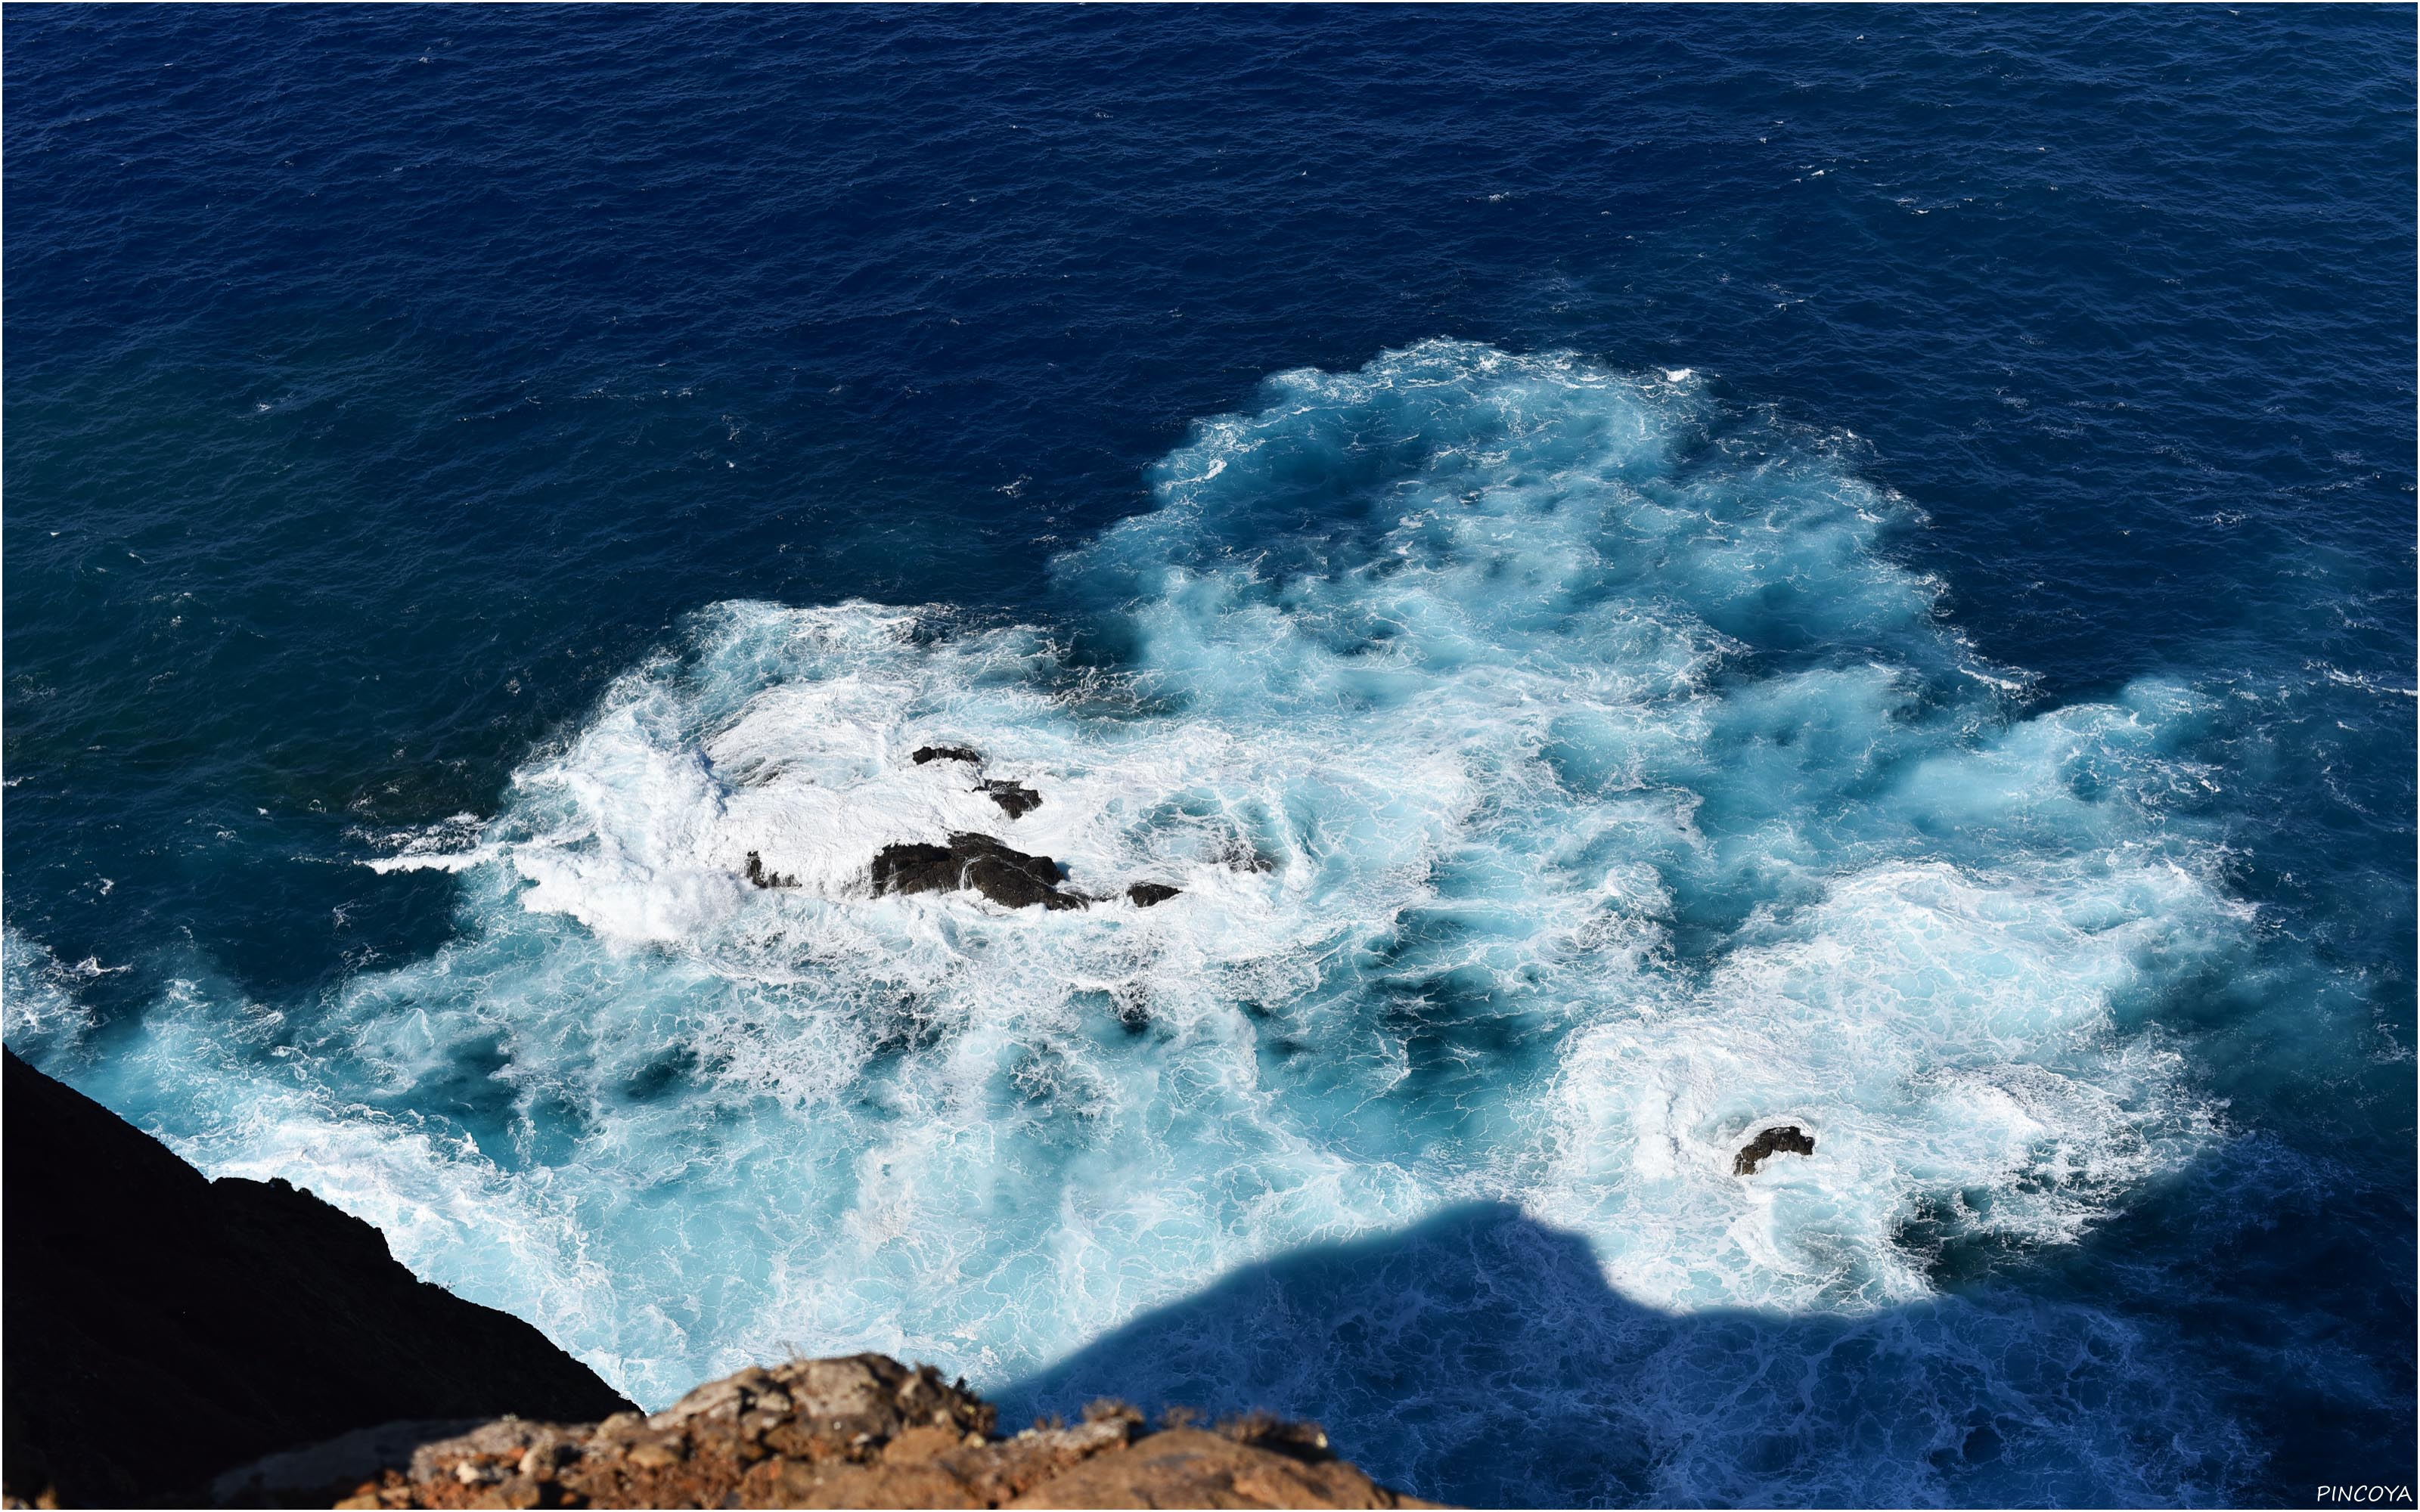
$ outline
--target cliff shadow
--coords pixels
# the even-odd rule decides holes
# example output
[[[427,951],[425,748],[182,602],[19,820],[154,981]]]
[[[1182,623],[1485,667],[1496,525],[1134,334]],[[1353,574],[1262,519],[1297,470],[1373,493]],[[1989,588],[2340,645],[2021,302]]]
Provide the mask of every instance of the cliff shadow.
[[[1454,1207],[1398,1235],[1302,1250],[1237,1271],[1193,1296],[1144,1316],[998,1394],[1004,1427],[1044,1412],[1074,1418],[1093,1396],[1121,1396],[1153,1412],[1176,1404],[1220,1415],[1259,1408],[1322,1422],[1337,1452],[1395,1488],[1466,1505],[1764,1504],[2179,1504],[2222,1500],[2259,1458],[2164,1367],[2158,1342],[2091,1308],[2013,1295],[1953,1297],[1853,1318],[1726,1311],[1671,1314],[1629,1301],[1608,1287],[1588,1243],[1503,1203]]]

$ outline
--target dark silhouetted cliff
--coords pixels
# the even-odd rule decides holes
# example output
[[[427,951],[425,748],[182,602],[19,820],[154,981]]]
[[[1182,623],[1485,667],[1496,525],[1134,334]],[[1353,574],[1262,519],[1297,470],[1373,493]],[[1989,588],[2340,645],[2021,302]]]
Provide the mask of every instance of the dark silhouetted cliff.
[[[68,1505],[196,1503],[216,1473],[262,1456],[396,1419],[602,1418],[631,1406],[527,1322],[421,1282],[392,1257],[379,1230],[280,1180],[208,1180],[148,1135],[8,1053],[5,1074],[5,1448],[0,1473],[11,1500],[54,1497]]]

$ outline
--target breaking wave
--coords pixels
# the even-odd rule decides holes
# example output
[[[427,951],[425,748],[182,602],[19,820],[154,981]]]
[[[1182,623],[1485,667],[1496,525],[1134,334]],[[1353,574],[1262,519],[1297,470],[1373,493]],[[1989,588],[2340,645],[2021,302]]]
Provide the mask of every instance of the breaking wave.
[[[1727,409],[1690,373],[1626,376],[1577,360],[1435,341],[1342,373],[1280,374],[1249,412],[1206,421],[1151,474],[1156,505],[1060,561],[1050,625],[986,624],[942,606],[716,604],[614,684],[582,727],[523,765],[491,821],[440,827],[375,864],[458,872],[458,936],[425,962],[355,977],[305,1019],[189,982],[101,1072],[213,1172],[286,1175],[379,1224],[420,1273],[534,1319],[645,1403],[783,1350],[889,1349],[1002,1386],[1253,1261],[1401,1231],[1460,1202],[1503,1203],[1584,1241],[1605,1282],[1628,1302],[1672,1316],[1740,1307],[1851,1323],[1935,1301],[1945,1255],[2019,1256],[2065,1244],[2216,1138],[2220,1114],[2160,1027],[2164,995],[2249,949],[2248,911],[2222,887],[2189,746],[2211,716],[2190,687],[2144,680],[2104,702],[2030,708],[2024,674],[1981,658],[1943,615],[1941,585],[1892,553],[1916,511],[1855,475],[1854,443]],[[969,894],[874,895],[867,868],[880,846],[967,832],[1057,858],[1090,908],[1008,910]],[[2030,1387],[1938,1313],[1872,1389],[1962,1443],[1963,1412]],[[1724,1421],[1730,1388],[1664,1365],[1657,1383],[1676,1444]],[[1725,1496],[1824,1494],[1734,1458]],[[1816,1144],[1734,1175],[1740,1147],[1782,1123]],[[1348,1442],[1364,1462],[1422,1483],[1427,1448]],[[1029,786],[1041,805],[1012,819],[978,779]],[[2085,1486],[2127,1486],[2096,1440]],[[1154,908],[1120,896],[1144,880],[1182,889]],[[2146,1442],[2196,1433],[2189,1404]],[[924,746],[968,747],[981,761],[912,759]],[[1885,1501],[1947,1494],[1893,1480]]]

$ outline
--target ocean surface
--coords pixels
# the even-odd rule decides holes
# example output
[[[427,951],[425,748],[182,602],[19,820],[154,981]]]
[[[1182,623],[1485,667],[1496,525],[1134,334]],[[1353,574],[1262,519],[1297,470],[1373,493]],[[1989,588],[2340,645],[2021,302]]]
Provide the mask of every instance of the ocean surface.
[[[220,1174],[287,1177],[376,1224],[418,1274],[530,1319],[649,1408],[752,1360],[877,1349],[962,1372],[1022,1421],[1094,1396],[1309,1414],[1381,1479],[1470,1504],[2293,1504],[2321,1485],[2413,1478],[2415,23],[2412,9],[113,9],[10,5],[4,23],[6,1041]],[[1057,858],[1093,908],[1008,911],[968,895],[873,896],[873,852],[968,830]],[[1736,1177],[1734,1151],[1782,1123],[1817,1142]],[[1042,805],[1012,820],[978,781],[1027,784]]]

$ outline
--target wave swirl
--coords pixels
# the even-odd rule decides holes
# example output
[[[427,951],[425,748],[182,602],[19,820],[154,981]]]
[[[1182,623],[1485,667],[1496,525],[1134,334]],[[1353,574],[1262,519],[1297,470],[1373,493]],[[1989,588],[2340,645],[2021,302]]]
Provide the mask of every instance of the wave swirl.
[[[981,625],[946,608],[723,602],[617,682],[579,729],[523,766],[492,821],[442,829],[375,864],[459,872],[459,934],[430,960],[361,977],[265,1063],[203,1009],[153,1015],[137,1071],[219,1110],[187,1143],[211,1169],[286,1174],[381,1224],[423,1274],[529,1316],[646,1402],[780,1350],[885,1349],[1004,1382],[1253,1260],[1401,1229],[1456,1202],[1503,1201],[1580,1237],[1621,1296],[1665,1313],[1739,1306],[1851,1319],[1934,1297],[1941,1267],[2059,1246],[2211,1143],[2221,1117],[2160,1026],[2164,995],[2248,949],[2248,911],[2222,885],[2189,745],[2209,713],[2191,688],[2146,680],[2107,702],[2028,709],[2023,674],[1985,661],[1945,617],[1940,585],[1893,553],[1920,517],[1855,475],[1854,442],[1727,410],[1701,380],[1439,341],[1384,355],[1357,372],[1279,374],[1251,411],[1206,421],[1152,473],[1155,504],[1060,562],[1061,624]],[[967,895],[875,896],[867,869],[879,847],[966,831],[1058,858],[1074,887],[1107,898],[1141,880],[1183,889],[1159,906],[1009,911]],[[1043,802],[1013,819],[961,761],[911,759],[933,745],[964,747]],[[1783,1121],[1816,1142],[1736,1176],[1737,1149]]]

